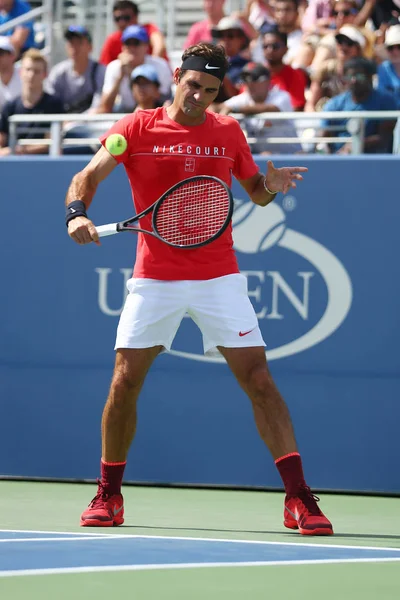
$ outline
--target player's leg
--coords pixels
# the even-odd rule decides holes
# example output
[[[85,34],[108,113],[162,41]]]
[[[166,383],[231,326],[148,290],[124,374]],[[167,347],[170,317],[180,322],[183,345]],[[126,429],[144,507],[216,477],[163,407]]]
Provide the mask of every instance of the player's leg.
[[[271,452],[283,481],[286,493],[284,513],[284,523],[286,527],[293,529],[299,529],[300,533],[307,535],[329,535],[333,533],[332,525],[319,508],[317,504],[317,498],[306,484],[304,477],[300,454],[298,453],[293,429],[288,409],[273,380],[268,368],[264,349],[259,347],[237,348],[226,348],[218,346],[221,352],[242,388],[251,400],[256,423],[260,435]]]
[[[102,424],[102,443],[101,478],[98,482],[98,491],[86,510],[82,513],[80,522],[81,526],[106,526],[121,525],[124,521],[124,510],[121,486],[128,452],[136,430],[137,400],[148,371],[152,363],[163,347],[156,347],[138,349],[126,348],[117,350],[114,370],[108,397],[103,411]]]

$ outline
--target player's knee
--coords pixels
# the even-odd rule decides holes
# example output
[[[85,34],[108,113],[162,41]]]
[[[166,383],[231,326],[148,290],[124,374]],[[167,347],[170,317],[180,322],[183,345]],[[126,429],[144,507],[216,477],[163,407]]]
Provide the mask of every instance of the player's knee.
[[[136,391],[140,389],[141,383],[134,375],[130,374],[127,370],[123,369],[117,369],[114,373],[111,386],[111,392],[113,392],[113,395],[122,399],[126,398],[130,398]]]
[[[250,369],[247,374],[246,388],[248,389],[253,398],[262,398],[268,396],[271,389],[273,385],[273,381],[269,372],[265,365],[256,365]]]

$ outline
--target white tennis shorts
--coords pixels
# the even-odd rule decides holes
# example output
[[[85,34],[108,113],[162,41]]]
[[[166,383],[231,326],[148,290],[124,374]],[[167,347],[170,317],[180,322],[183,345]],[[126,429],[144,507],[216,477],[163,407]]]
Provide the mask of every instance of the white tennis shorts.
[[[242,347],[265,346],[258,324],[258,320],[247,293],[247,278],[240,274],[231,274],[223,277],[206,280],[165,281],[142,278],[132,278],[127,282],[128,294],[121,314],[117,332],[115,349],[126,348],[147,348],[160,345],[169,351],[182,319],[187,312],[202,332],[204,353],[218,353],[217,346],[231,348]]]

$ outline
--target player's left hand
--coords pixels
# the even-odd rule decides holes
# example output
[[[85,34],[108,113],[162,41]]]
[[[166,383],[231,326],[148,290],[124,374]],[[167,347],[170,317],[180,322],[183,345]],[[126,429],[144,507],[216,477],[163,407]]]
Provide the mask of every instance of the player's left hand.
[[[286,194],[291,188],[296,188],[296,181],[303,180],[301,173],[309,171],[307,167],[289,167],[275,168],[273,163],[270,159],[267,164],[266,183],[269,190],[279,192]]]

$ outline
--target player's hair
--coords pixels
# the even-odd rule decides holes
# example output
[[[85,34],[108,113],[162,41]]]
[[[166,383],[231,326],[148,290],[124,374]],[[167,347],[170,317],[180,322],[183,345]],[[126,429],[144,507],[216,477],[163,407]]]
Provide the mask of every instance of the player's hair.
[[[23,55],[21,61],[22,62],[26,59],[30,59],[34,62],[42,63],[43,66],[45,71],[47,72],[48,68],[48,64],[46,59],[40,51],[40,50],[33,48],[29,48]]]
[[[113,13],[117,10],[128,10],[128,9],[132,10],[135,16],[138,16],[139,12],[139,8],[138,5],[130,0],[117,0],[113,5]]]
[[[343,68],[345,74],[350,70],[363,71],[366,75],[373,76],[376,72],[376,66],[374,62],[364,57],[355,57],[350,59],[346,61]]]
[[[182,55],[182,63],[187,58],[191,56],[197,56],[221,65],[225,73],[228,69],[229,65],[225,50],[223,46],[209,43],[200,43],[187,48]],[[178,75],[178,81],[182,78],[187,71],[184,69],[180,69]]]

